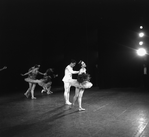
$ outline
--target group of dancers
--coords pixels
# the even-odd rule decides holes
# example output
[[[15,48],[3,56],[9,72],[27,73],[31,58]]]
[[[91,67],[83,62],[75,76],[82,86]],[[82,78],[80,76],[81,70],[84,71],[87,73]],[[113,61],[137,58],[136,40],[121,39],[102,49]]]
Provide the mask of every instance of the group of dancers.
[[[69,105],[73,105],[74,106],[77,99],[78,101],[79,107],[79,111],[83,111],[86,109],[82,108],[82,100],[83,94],[85,89],[90,88],[91,88],[93,84],[90,81],[90,75],[86,73],[86,65],[84,61],[79,61],[79,63],[81,66],[80,70],[78,71],[74,71],[73,68],[76,64],[76,61],[75,60],[71,60],[71,62],[65,69],[65,74],[62,80],[64,83],[64,94],[65,104]],[[72,104],[69,100],[70,92],[70,87],[73,86],[75,87],[75,94],[73,98],[73,102]],[[72,74],[78,74],[77,79],[72,79]]]
[[[83,94],[85,89],[91,88],[93,84],[90,81],[90,76],[86,71],[86,65],[84,61],[79,61],[79,65],[81,65],[81,67],[79,71],[74,71],[73,68],[76,64],[76,62],[75,60],[71,60],[70,64],[66,66],[63,79],[62,80],[64,84],[64,96],[65,104],[68,105],[75,105],[76,100],[78,100],[79,107],[79,111],[83,111],[86,109],[82,108],[82,100]],[[59,75],[55,75],[52,68],[46,69],[48,70],[44,73],[42,73],[39,71],[40,65],[35,65],[29,69],[27,73],[23,74],[20,75],[25,76],[27,76],[27,78],[25,78],[25,81],[29,83],[29,87],[25,93],[23,94],[28,98],[30,95],[32,100],[37,98],[34,95],[34,90],[37,84],[43,88],[40,93],[47,92],[47,94],[49,94],[54,93],[51,91],[52,79],[53,77],[57,77]],[[69,101],[70,91],[71,86],[75,87],[75,94],[73,98],[73,103],[72,103]],[[74,74],[78,74],[77,79],[73,79],[72,76]],[[43,76],[43,78],[39,79],[37,79],[37,75],[39,74]]]
[[[48,93],[46,94],[50,94],[54,92],[51,91],[52,80],[53,76],[54,78],[58,76],[59,75],[55,75],[52,68],[47,69],[45,73],[43,73],[39,71],[40,65],[36,65],[32,67],[28,70],[28,72],[24,74],[20,74],[23,76],[27,76],[27,78],[25,78],[25,81],[29,83],[29,87],[25,93],[23,94],[28,98],[30,95],[31,97],[31,99],[36,99],[36,97],[34,95],[34,90],[36,86],[36,84],[37,84],[42,87],[41,93],[46,92]],[[41,79],[37,79],[37,75],[39,74],[43,76]]]

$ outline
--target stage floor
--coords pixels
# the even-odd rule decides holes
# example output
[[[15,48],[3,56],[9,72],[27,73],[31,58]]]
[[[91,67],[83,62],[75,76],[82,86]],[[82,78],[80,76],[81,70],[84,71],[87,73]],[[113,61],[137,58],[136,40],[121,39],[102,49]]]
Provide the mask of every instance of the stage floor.
[[[34,91],[37,98],[36,100],[32,100],[25,97],[22,92],[8,95],[9,96],[4,95],[0,97],[0,137],[148,137],[149,135],[149,92],[146,90],[126,88],[128,89],[104,89],[92,88],[85,91],[83,98],[83,106],[87,111],[78,112],[78,104],[74,107],[69,106],[64,104],[63,92],[63,88],[58,88],[60,89],[55,89],[53,94],[49,95],[45,93],[41,95],[40,91]],[[72,101],[74,93],[74,89],[71,89],[70,101]]]

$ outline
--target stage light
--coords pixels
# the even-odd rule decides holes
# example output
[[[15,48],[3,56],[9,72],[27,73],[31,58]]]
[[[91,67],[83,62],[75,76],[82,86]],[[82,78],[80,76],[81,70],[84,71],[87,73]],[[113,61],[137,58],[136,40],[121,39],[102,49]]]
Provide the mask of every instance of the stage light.
[[[144,35],[143,31],[142,33],[141,31],[139,34],[139,37],[143,37]]]
[[[140,29],[143,29],[143,26],[140,26]]]
[[[137,54],[140,56],[145,56],[147,53],[145,48],[140,48],[137,50]]]
[[[141,41],[140,40],[139,45],[143,45],[143,41]]]

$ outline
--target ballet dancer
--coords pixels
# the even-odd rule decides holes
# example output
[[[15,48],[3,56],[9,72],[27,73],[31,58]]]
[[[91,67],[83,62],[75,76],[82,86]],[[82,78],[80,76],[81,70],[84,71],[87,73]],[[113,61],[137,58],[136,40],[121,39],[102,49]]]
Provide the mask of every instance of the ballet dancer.
[[[26,77],[25,80],[25,81],[29,83],[29,87],[28,90],[23,94],[28,98],[31,94],[31,99],[36,99],[36,97],[34,95],[34,90],[36,86],[36,84],[40,82],[40,81],[36,79],[36,78],[38,74],[42,74],[43,76],[43,73],[39,72],[40,65],[36,65],[32,67],[31,67],[27,73],[23,74],[20,75],[24,76],[28,75],[27,79]]]
[[[69,101],[70,92],[71,82],[73,81],[72,76],[72,74],[77,74],[80,72],[78,71],[74,71],[73,68],[76,64],[76,61],[75,60],[71,60],[70,64],[65,68],[65,72],[64,76],[62,80],[64,83],[64,96],[65,104],[69,105],[73,104]]]
[[[0,69],[0,71],[7,69],[7,66],[4,66],[4,67]]]
[[[86,64],[82,61],[78,62],[81,64],[81,68],[78,74],[77,81],[77,82],[74,86],[74,83],[71,83],[73,84],[71,85],[76,87],[75,92],[75,94],[73,98],[73,106],[75,106],[75,103],[78,98],[79,110],[80,111],[85,111],[84,107],[83,109],[82,106],[82,100],[83,94],[85,89],[90,88],[92,87],[92,83],[88,81],[90,81],[90,75],[86,73]]]
[[[46,92],[48,93],[46,94],[50,94],[54,93],[51,91],[52,79],[57,77],[59,75],[55,75],[53,70],[54,69],[51,68],[47,69],[48,70],[44,73],[43,80],[42,78],[38,84],[43,88],[41,92],[41,93]]]

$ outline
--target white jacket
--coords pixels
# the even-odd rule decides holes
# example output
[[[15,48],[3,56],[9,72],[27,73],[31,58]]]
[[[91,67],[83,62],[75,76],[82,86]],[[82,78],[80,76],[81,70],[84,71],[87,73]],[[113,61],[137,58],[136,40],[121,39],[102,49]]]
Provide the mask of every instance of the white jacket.
[[[65,68],[65,74],[62,80],[62,81],[66,82],[70,82],[71,79],[72,81],[72,74],[77,74],[78,72],[79,71],[74,71],[72,67],[69,65]]]

